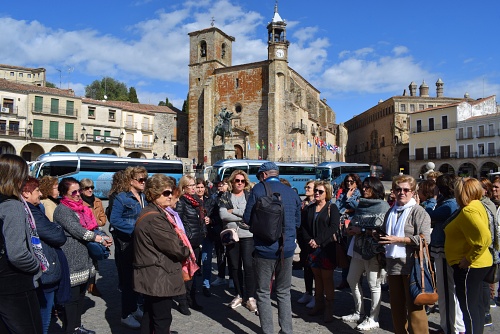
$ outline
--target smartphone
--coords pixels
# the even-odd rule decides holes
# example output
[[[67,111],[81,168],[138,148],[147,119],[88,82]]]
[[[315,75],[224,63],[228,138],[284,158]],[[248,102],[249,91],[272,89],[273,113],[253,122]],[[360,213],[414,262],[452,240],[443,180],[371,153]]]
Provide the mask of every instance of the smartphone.
[[[375,228],[375,230],[379,236],[385,236],[389,235],[380,227],[376,227],[378,228]]]

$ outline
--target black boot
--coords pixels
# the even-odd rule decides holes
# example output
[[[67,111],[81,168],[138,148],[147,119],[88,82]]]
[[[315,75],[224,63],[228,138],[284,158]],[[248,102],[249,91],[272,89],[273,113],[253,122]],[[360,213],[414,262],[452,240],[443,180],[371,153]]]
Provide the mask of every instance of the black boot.
[[[182,314],[187,316],[191,315],[191,311],[189,310],[188,303],[186,299],[182,300],[179,300],[178,309],[178,311]]]

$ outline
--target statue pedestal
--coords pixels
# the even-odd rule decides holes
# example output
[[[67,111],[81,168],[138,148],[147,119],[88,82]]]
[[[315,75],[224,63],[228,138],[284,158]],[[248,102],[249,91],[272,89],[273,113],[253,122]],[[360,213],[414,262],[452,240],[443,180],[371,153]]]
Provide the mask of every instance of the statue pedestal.
[[[219,160],[228,159],[234,159],[235,157],[235,150],[233,145],[227,144],[221,144],[223,145],[213,146],[211,152],[211,160],[212,164]]]

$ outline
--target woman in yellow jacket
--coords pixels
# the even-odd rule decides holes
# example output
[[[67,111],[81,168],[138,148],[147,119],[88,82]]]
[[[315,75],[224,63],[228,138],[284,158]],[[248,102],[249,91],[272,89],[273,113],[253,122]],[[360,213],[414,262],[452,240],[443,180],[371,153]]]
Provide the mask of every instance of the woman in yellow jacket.
[[[482,297],[482,282],[493,262],[491,254],[487,248],[492,242],[487,212],[480,200],[483,194],[481,183],[476,179],[470,178],[468,179],[459,179],[455,186],[455,197],[461,209],[458,214],[445,228],[445,254],[449,265],[453,268],[456,293],[461,308],[466,329],[466,333],[482,333],[484,329],[485,313]]]

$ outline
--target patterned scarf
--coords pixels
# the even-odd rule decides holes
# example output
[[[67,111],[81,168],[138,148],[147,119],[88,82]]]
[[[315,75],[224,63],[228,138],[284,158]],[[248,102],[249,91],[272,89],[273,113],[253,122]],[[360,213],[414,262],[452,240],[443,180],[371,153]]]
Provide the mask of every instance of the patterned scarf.
[[[183,277],[191,279],[199,268],[199,267],[196,263],[196,258],[190,243],[187,236],[183,230],[176,224],[175,218],[170,212],[165,209],[165,211],[168,221],[170,222],[178,236],[185,246],[189,248],[190,256],[184,260],[182,264]]]
[[[204,210],[202,206],[202,200],[200,199],[198,199],[188,194],[184,194],[183,197],[184,197],[190,202],[192,206],[196,208],[199,207],[200,220],[204,223],[205,214]]]
[[[45,272],[50,266],[48,261],[43,252],[42,245],[39,237],[37,233],[36,227],[35,220],[28,205],[24,199],[25,198],[21,198],[22,204],[23,202],[24,207],[30,227],[31,242],[34,253],[37,259],[39,260],[42,272]]]
[[[94,216],[91,209],[83,204],[83,200],[75,201],[71,200],[66,197],[63,197],[60,202],[64,205],[69,208],[73,211],[78,214],[80,221],[80,225],[86,229],[92,231],[98,227],[98,225]]]

